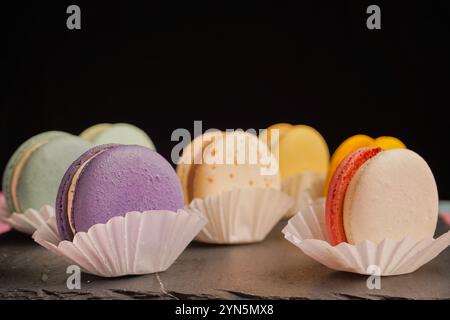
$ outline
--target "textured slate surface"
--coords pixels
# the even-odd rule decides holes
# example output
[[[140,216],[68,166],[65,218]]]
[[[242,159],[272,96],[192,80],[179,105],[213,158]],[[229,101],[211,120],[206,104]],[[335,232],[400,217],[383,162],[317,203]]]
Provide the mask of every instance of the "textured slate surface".
[[[68,263],[36,244],[27,236],[13,231],[0,236],[0,299],[181,299],[185,298],[200,299],[208,298],[255,299],[271,298],[290,299],[423,299],[450,299],[450,249],[448,248],[437,258],[414,273],[409,275],[381,278],[381,290],[368,290],[366,284],[367,277],[359,275],[333,271],[319,264],[303,254],[282,237],[281,230],[286,222],[281,222],[264,242],[258,244],[234,246],[221,246],[192,243],[168,271],[158,274],[108,279],[82,274],[81,290],[68,290],[66,284]],[[438,227],[438,234],[448,231],[448,227],[440,221]]]

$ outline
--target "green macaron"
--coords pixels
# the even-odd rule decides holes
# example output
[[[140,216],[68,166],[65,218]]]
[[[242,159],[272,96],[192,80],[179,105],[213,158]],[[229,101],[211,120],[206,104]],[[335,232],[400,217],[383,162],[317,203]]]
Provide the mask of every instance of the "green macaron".
[[[156,149],[150,137],[142,130],[134,125],[123,123],[112,124],[106,123],[102,123],[93,126],[87,129],[80,134],[80,137],[91,142],[94,146],[113,143],[118,144],[130,144],[144,146],[156,151]]]
[[[59,185],[62,177],[69,166],[74,160],[91,147],[91,145],[88,141],[64,132],[55,131],[51,131],[36,135],[25,142],[19,147],[10,159],[6,167],[3,177],[3,191],[10,211],[20,213],[30,208],[38,209],[47,204],[54,206]]]

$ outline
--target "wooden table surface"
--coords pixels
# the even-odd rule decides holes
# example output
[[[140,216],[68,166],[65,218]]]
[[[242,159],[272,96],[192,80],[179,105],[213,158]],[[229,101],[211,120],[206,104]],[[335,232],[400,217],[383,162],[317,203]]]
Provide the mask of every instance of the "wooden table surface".
[[[36,244],[29,236],[13,231],[0,236],[0,299],[190,299],[218,298],[231,299],[403,299],[450,299],[450,249],[448,248],[435,259],[412,274],[400,276],[386,277],[381,278],[381,289],[369,290],[366,284],[367,276],[334,271],[314,261],[284,239],[281,230],[287,222],[281,221],[263,243],[233,246],[223,246],[192,243],[165,273],[107,279],[86,274],[82,274],[80,290],[69,290],[66,285],[68,274],[66,274],[67,262]],[[450,228],[440,220],[438,226],[437,235],[447,232]],[[442,209],[450,207],[450,202],[442,202]]]

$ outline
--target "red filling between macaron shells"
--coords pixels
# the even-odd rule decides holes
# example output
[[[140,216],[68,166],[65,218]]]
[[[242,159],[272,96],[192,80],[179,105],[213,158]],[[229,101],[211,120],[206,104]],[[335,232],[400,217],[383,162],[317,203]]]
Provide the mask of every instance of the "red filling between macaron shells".
[[[364,147],[353,152],[344,159],[339,165],[333,175],[327,195],[326,202],[325,212],[327,229],[329,240],[332,245],[336,245],[342,242],[347,242],[344,224],[343,214],[345,195],[352,178],[360,167],[367,161],[382,151],[382,148],[374,148]]]

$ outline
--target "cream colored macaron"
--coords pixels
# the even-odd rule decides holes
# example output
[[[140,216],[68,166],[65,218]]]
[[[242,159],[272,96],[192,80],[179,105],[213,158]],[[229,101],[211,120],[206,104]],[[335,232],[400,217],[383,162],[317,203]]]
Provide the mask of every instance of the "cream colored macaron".
[[[266,145],[260,142],[256,136],[251,134],[240,131],[220,133],[221,134],[214,133],[210,134],[202,139],[201,150],[195,150],[192,154],[202,154],[202,162],[189,167],[184,166],[177,168],[177,172],[182,182],[183,188],[185,191],[185,200],[189,202],[196,198],[202,199],[206,197],[236,188],[247,187],[255,187],[280,189],[280,176],[278,170],[278,164],[276,158],[271,154]],[[183,153],[187,152],[189,148],[194,148],[188,146]]]
[[[438,219],[439,202],[437,186],[431,170],[425,160],[413,151],[405,149],[394,149],[381,152],[374,157],[366,161],[356,172],[351,180],[345,195],[343,213],[345,234],[349,243],[356,244],[364,240],[379,242],[387,238],[394,240],[400,240],[407,236],[411,237],[416,240],[420,240],[433,237]]]
[[[204,148],[216,138],[221,138],[223,134],[221,131],[210,131],[203,134],[195,138],[183,149],[183,153],[178,162],[177,166],[176,171],[181,183],[183,190],[185,204],[189,204],[193,194],[189,195],[189,188],[190,181],[192,182],[194,170],[193,170],[195,166],[203,161],[203,152]]]

